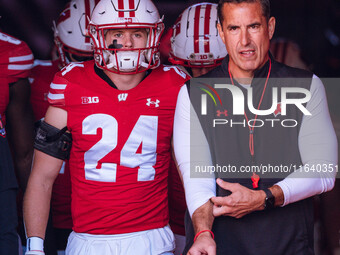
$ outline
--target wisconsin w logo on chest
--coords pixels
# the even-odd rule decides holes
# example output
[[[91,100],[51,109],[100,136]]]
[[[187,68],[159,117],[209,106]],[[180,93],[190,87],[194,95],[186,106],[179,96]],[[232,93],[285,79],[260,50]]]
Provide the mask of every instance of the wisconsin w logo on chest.
[[[127,101],[126,100],[128,96],[128,93],[122,93],[118,95],[118,100],[119,102],[123,101]]]

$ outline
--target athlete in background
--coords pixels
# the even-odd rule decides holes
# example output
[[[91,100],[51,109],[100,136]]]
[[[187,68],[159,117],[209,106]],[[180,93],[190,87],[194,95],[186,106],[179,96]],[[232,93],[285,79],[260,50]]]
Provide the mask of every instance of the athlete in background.
[[[30,174],[33,146],[33,114],[29,103],[30,87],[27,78],[32,67],[33,63],[33,55],[26,43],[4,33],[0,32],[0,158],[0,202],[1,206],[0,215],[0,254],[5,255],[18,255],[21,248],[16,228],[17,224],[16,196],[18,187],[15,172],[16,172],[20,188],[25,191],[29,174]]]

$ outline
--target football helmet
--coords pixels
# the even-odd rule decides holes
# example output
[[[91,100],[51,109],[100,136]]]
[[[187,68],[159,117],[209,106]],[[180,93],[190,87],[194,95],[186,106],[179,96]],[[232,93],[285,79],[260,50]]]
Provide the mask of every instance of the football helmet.
[[[209,3],[199,3],[191,6],[184,10],[177,20],[173,27],[173,31],[171,39],[171,47],[169,59],[171,63],[188,67],[194,67],[198,68],[203,67],[211,67],[218,66],[227,54],[226,48],[218,33],[217,26],[219,22],[217,12],[217,4]]]
[[[62,66],[64,66],[74,61],[83,61],[88,60],[93,58],[93,52],[90,40],[90,38],[87,34],[87,29],[91,12],[94,8],[97,1],[99,0],[73,0],[69,2],[61,13],[57,21],[57,24],[54,23],[54,38],[55,44],[57,48],[57,52]]]
[[[151,68],[152,69],[158,67],[160,63],[159,42],[164,29],[164,25],[154,4],[151,0],[101,0],[93,11],[89,27],[89,33],[92,39],[94,50],[94,58],[98,67],[114,73],[131,74],[139,73]],[[117,44],[115,39],[112,44],[107,45],[105,37],[109,30],[126,29],[145,29],[147,33],[147,39],[146,46],[142,48],[135,48],[125,47],[121,44]]]

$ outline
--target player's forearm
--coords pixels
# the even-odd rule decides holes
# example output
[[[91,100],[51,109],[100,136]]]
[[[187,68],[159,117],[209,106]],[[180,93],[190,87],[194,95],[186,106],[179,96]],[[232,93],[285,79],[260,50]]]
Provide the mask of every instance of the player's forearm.
[[[27,104],[23,119],[23,124],[25,128],[21,128],[20,133],[20,137],[22,140],[21,144],[19,144],[17,149],[16,149],[18,153],[15,153],[20,157],[15,163],[15,167],[18,173],[17,175],[19,179],[19,183],[24,192],[27,186],[28,180],[31,172],[33,156],[34,132],[34,123],[33,112],[30,105]]]
[[[46,227],[48,219],[50,207],[50,203],[52,186],[44,184],[41,181],[34,178],[30,178],[28,184],[25,195],[23,208],[24,212],[24,219],[27,237],[31,237],[35,236],[44,239],[45,235]]]
[[[34,123],[33,112],[29,101],[30,87],[27,80],[23,79],[14,84],[10,88],[10,96],[11,98],[7,108],[7,120],[6,129],[8,133],[8,138],[12,152],[13,159],[16,175],[19,181],[20,188],[25,191],[29,175],[31,171],[33,150],[34,132]]]
[[[18,123],[9,125],[9,140],[12,152],[14,166],[17,178],[18,178],[20,188],[25,191],[30,173],[31,172],[33,151],[33,136],[34,138],[33,129],[33,125],[28,124],[28,122],[24,122],[22,123]]]
[[[33,168],[28,183],[24,199],[24,219],[25,223],[26,231],[28,237],[35,236],[42,238],[44,238],[49,214],[51,194],[53,186],[54,181],[56,178],[63,161],[59,159],[50,156],[42,152],[36,150],[35,152]]]
[[[16,173],[19,183],[20,188],[25,192],[27,185],[28,179],[30,175],[32,163],[32,159],[33,151],[27,151],[26,155],[21,156],[23,157],[18,158],[14,158],[14,165]]]
[[[204,204],[197,209],[195,211],[192,216],[192,219],[194,230],[196,234],[204,230],[211,230],[214,219],[213,212],[213,205],[211,201],[209,200]]]

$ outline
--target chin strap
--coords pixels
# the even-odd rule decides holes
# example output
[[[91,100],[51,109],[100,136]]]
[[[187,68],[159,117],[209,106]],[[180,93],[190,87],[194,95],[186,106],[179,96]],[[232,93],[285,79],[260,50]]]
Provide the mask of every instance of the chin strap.
[[[134,71],[138,68],[141,67],[148,68],[149,64],[145,62],[145,58],[144,53],[145,52],[141,51],[139,62],[139,65],[138,62],[137,64],[139,51],[135,50],[137,51],[124,51],[116,52],[116,54],[112,54],[111,52],[106,51],[108,55],[109,53],[108,61],[109,59],[108,64],[106,64],[107,68],[113,68],[117,69],[121,71],[128,71],[126,72]],[[137,63],[132,63],[134,61]]]

